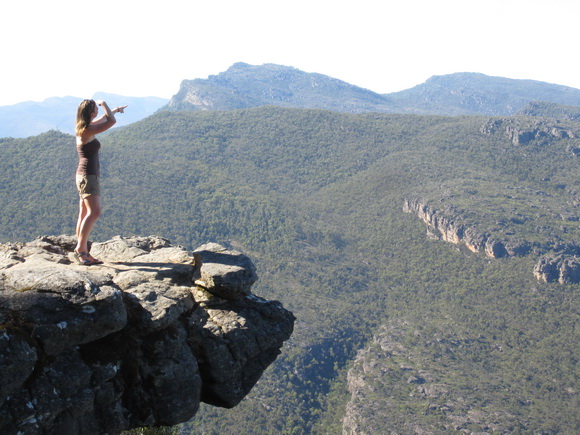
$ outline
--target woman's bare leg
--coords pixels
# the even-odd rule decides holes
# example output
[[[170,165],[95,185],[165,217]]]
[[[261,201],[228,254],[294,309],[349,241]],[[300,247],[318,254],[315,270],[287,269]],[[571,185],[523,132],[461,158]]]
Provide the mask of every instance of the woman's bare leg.
[[[88,239],[96,221],[100,215],[101,211],[100,195],[89,195],[89,196],[81,200],[79,215],[79,220],[77,226],[77,235],[78,239],[75,251],[88,253]]]
[[[79,238],[80,230],[82,222],[87,213],[87,209],[85,205],[85,201],[81,198],[80,197],[79,204],[79,214],[76,226],[76,235],[77,239]]]

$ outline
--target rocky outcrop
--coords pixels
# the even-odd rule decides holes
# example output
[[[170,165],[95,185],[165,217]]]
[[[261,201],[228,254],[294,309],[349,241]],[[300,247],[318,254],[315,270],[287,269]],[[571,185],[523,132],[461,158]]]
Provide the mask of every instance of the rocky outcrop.
[[[430,237],[446,241],[455,244],[463,244],[474,253],[485,253],[486,256],[493,258],[500,258],[514,256],[522,256],[528,254],[532,247],[526,242],[502,241],[493,239],[490,235],[478,232],[475,228],[466,225],[457,217],[451,217],[416,199],[404,199],[403,211],[417,215],[428,226],[428,234]]]
[[[111,434],[135,427],[173,425],[189,420],[197,411],[201,401],[221,407],[235,407],[253,387],[263,372],[277,357],[283,344],[293,332],[294,316],[277,302],[265,300],[251,293],[251,286],[258,279],[252,262],[244,255],[215,244],[204,245],[192,253],[159,237],[116,237],[106,242],[92,244],[91,253],[104,261],[103,265],[86,267],[74,263],[70,254],[76,240],[68,236],[39,238],[29,243],[0,244],[0,434],[64,433],[69,434]]]
[[[504,132],[514,145],[521,146],[527,145],[534,141],[541,145],[553,139],[561,139],[576,138],[580,137],[580,131],[571,129],[558,125],[557,121],[551,122],[541,121],[525,122],[516,118],[505,118],[503,119],[490,119],[483,124],[479,131],[483,134],[490,135],[499,130]]]
[[[534,274],[538,280],[546,282],[557,282],[561,284],[565,284],[580,283],[580,256],[575,255],[570,257],[563,255],[546,255],[541,257],[534,268]]]
[[[403,211],[415,214],[427,225],[427,233],[429,237],[446,241],[457,245],[462,244],[474,253],[482,253],[491,258],[502,258],[520,256],[525,256],[533,252],[536,255],[541,256],[533,271],[536,278],[546,282],[557,282],[561,284],[580,283],[580,246],[576,244],[557,243],[533,244],[526,242],[509,240],[505,241],[497,240],[487,234],[478,232],[475,228],[464,224],[460,217],[450,217],[447,213],[443,213],[416,199],[404,199]]]
[[[442,215],[427,205],[420,202],[419,200],[405,199],[403,207],[403,211],[415,214],[428,225],[428,234],[432,237],[456,244],[460,243],[464,238],[465,230],[464,226],[447,217]],[[478,246],[477,242],[474,246]]]

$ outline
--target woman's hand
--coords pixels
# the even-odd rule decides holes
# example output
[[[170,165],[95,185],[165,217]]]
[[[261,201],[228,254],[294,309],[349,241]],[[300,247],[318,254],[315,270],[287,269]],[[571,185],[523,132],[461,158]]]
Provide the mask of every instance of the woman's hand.
[[[113,109],[113,113],[124,113],[124,109],[129,105],[125,105],[123,106],[119,106]]]

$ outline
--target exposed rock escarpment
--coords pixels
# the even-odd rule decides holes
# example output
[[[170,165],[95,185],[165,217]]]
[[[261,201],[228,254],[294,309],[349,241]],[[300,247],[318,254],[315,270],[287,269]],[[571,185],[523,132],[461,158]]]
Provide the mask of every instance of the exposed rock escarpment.
[[[87,267],[71,263],[70,253],[75,241],[71,236],[40,237],[31,243],[0,245],[0,428],[2,434],[74,433],[91,434],[116,433],[133,427],[171,425],[189,420],[197,412],[200,401],[223,407],[233,407],[239,403],[279,354],[283,343],[292,333],[295,317],[278,302],[265,300],[252,294],[250,288],[257,278],[253,264],[245,255],[214,244],[204,245],[191,254],[159,237],[116,238],[92,245],[91,254],[105,261],[104,265]]]
[[[556,243],[534,244],[524,241],[498,240],[485,233],[478,232],[474,227],[464,224],[460,217],[452,217],[416,199],[404,199],[403,211],[415,214],[427,225],[428,236],[458,245],[462,244],[474,253],[483,253],[490,258],[501,258],[527,255],[533,253],[539,256],[539,260],[532,271],[537,279],[547,282],[557,282],[563,284],[580,283],[580,246],[572,243]]]
[[[504,119],[499,118],[489,120],[483,124],[480,130],[481,133],[489,135],[497,131],[503,130],[512,143],[519,146],[527,145],[534,141],[541,145],[546,141],[554,139],[559,139],[576,138],[580,137],[580,131],[575,130],[563,127],[555,121],[551,123],[544,121],[525,122],[517,120],[516,118]]]
[[[534,274],[538,280],[541,280],[547,282],[557,282],[561,284],[565,284],[580,283],[580,254],[578,255],[569,256],[561,255],[548,255],[542,256],[535,266],[534,269]]]
[[[455,244],[463,244],[474,253],[485,253],[488,257],[497,258],[526,255],[532,248],[530,244],[526,242],[500,241],[493,238],[488,234],[478,232],[475,228],[466,225],[458,218],[449,216],[416,199],[405,199],[403,207],[403,211],[417,215],[422,220],[427,224],[429,236]]]

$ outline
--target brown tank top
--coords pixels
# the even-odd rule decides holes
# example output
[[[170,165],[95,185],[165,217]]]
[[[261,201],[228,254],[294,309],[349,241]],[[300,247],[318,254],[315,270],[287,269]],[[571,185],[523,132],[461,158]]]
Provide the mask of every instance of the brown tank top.
[[[77,145],[77,150],[79,158],[79,161],[76,173],[82,175],[100,175],[99,153],[100,143],[96,138],[91,141],[82,145]]]

